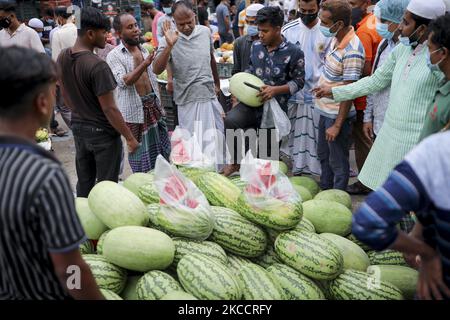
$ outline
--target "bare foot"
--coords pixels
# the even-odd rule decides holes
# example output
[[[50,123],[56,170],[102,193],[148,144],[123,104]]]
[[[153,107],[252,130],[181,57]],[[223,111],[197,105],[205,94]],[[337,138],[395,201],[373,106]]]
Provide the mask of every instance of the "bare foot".
[[[227,177],[231,175],[233,173],[239,171],[240,167],[240,165],[238,164],[232,164],[230,165],[226,165],[223,170],[222,174]]]

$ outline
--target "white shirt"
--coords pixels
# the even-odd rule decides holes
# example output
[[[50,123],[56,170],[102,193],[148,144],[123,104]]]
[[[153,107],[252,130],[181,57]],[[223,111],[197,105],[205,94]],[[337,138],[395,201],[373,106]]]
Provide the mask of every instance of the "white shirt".
[[[52,45],[52,39],[55,32],[61,28],[61,26],[57,25],[59,26],[57,26],[51,30],[49,34],[49,38],[50,46]]]
[[[56,61],[61,51],[67,48],[74,46],[77,38],[77,28],[75,24],[69,22],[59,28],[53,35],[52,40],[52,60]]]
[[[8,29],[4,29],[0,31],[0,47],[9,47],[15,45],[35,50],[42,53],[46,53],[44,47],[37,32],[24,24],[21,24],[17,30],[12,34],[9,33]]]

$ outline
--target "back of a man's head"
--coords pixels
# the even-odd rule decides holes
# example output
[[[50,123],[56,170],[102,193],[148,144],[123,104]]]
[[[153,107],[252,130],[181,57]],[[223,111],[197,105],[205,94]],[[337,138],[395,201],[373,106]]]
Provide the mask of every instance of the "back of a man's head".
[[[64,6],[59,6],[55,8],[55,15],[56,17],[60,17],[64,19],[68,19],[73,14],[72,9]]]
[[[17,6],[15,2],[11,1],[6,1],[2,0],[4,1],[0,1],[0,12],[2,12],[4,16],[5,15],[9,15],[14,14],[12,15],[16,16],[17,8]]]
[[[343,21],[345,28],[351,25],[352,10],[351,6],[347,0],[328,0],[321,4],[321,10],[330,12],[333,22]]]
[[[46,55],[33,50],[14,46],[6,48],[0,48],[0,87],[3,92],[0,99],[0,119],[13,120],[19,119],[32,110],[34,100],[38,94],[47,90],[49,85],[57,80],[56,64]]]
[[[109,31],[111,26],[109,20],[106,16],[102,14],[100,10],[92,7],[86,7],[81,10],[81,15],[80,28],[78,32],[79,36],[83,36],[90,30],[94,31],[103,30]]]

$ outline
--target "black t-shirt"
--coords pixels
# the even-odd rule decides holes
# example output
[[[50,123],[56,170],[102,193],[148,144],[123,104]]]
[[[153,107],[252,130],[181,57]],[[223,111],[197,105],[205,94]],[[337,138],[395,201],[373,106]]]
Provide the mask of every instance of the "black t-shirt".
[[[49,23],[48,21],[44,20],[42,20],[44,25],[43,34],[43,38],[48,39],[49,39],[50,36],[50,32],[55,28],[55,23],[53,22]]]
[[[72,110],[72,123],[88,124],[102,129],[114,136],[120,135],[112,126],[107,119],[101,107],[98,97],[103,95],[115,89],[117,85],[116,81],[108,64],[93,53],[89,51],[85,51],[72,54],[71,47],[62,51],[58,58],[57,62],[60,70],[63,70],[61,80],[64,90],[69,101],[66,101]]]
[[[208,21],[208,13],[206,8],[204,7],[198,7],[198,16],[199,22],[201,25],[205,25],[205,21]]]

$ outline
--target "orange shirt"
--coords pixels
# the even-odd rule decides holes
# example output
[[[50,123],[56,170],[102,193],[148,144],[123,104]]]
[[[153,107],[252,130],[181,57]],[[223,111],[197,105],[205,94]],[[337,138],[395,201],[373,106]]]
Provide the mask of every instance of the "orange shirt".
[[[359,38],[364,47],[365,53],[365,57],[366,61],[370,61],[372,67],[375,58],[379,43],[382,41],[382,37],[377,33],[376,28],[376,17],[371,13],[363,18],[357,25],[356,34]],[[357,110],[364,110],[366,106],[366,100],[365,96],[360,98],[355,99],[354,103]]]

